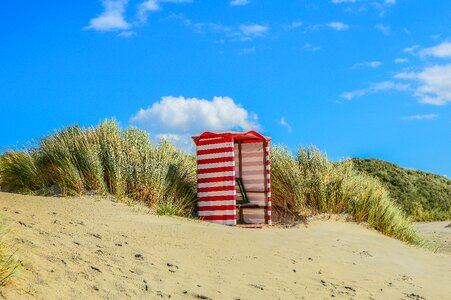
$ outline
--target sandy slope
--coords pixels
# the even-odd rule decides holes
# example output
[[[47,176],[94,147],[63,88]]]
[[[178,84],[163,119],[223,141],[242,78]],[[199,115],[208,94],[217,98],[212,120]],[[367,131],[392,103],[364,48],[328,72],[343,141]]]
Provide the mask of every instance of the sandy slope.
[[[153,299],[157,298],[186,299],[320,299],[333,297],[348,299],[445,299],[451,295],[451,254],[435,254],[406,245],[358,225],[333,221],[317,221],[299,228],[241,229],[176,218],[153,216],[143,207],[132,208],[106,200],[85,197],[73,199],[34,197],[0,193],[0,212],[9,228],[9,238],[15,241],[18,248],[17,256],[24,262],[24,268],[17,280],[16,287],[8,287],[3,293],[6,298],[32,298],[49,299],[76,298],[80,299],[121,298]]]
[[[417,229],[423,236],[427,240],[431,242],[436,245],[439,249],[439,251],[449,253],[451,256],[451,221],[443,221],[441,222],[423,222],[415,224]]]

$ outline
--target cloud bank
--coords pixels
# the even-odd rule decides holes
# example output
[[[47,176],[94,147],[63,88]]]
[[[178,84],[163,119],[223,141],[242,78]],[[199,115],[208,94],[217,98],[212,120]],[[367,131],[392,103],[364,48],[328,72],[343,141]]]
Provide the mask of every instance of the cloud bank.
[[[199,134],[205,131],[252,130],[256,130],[260,129],[257,119],[257,115],[249,112],[239,105],[235,103],[233,99],[229,97],[215,97],[211,100],[169,96],[161,97],[161,100],[153,103],[149,108],[141,109],[129,120],[133,123],[149,131],[157,137],[161,137],[169,139],[182,147],[190,141],[191,135]]]

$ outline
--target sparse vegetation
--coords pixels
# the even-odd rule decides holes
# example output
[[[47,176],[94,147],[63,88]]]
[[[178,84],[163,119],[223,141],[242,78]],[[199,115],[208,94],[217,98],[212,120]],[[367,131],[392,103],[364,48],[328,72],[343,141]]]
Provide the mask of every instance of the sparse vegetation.
[[[383,185],[388,190],[391,199],[397,203],[404,211],[416,221],[424,221],[447,220],[451,219],[451,179],[441,176],[417,170],[406,169],[392,163],[375,159],[360,159],[356,158],[352,160],[355,169],[359,171],[379,179]]]
[[[13,257],[10,253],[5,244],[2,240],[3,238],[3,233],[1,228],[0,230],[0,292],[2,288],[2,287],[6,285],[11,279],[15,274],[16,271],[18,267],[17,263],[14,261]]]
[[[155,209],[156,214],[187,216],[192,216],[195,210],[196,192],[196,168],[195,157],[176,150],[170,143],[162,141],[157,145],[152,144],[148,135],[145,131],[133,127],[122,130],[115,121],[107,120],[93,128],[67,127],[41,139],[35,148],[17,151],[11,150],[0,155],[0,186],[5,190],[46,194],[58,193],[69,195],[88,193],[111,194],[126,203],[140,201]],[[378,180],[355,171],[350,160],[337,165],[330,162],[325,155],[313,147],[300,149],[295,157],[284,147],[272,147],[272,187],[273,209],[279,220],[293,219],[298,220],[310,215],[321,213],[346,214],[356,222],[366,222],[372,227],[385,234],[413,244],[421,244],[422,240],[411,227],[409,221],[398,207],[389,198],[387,191]]]

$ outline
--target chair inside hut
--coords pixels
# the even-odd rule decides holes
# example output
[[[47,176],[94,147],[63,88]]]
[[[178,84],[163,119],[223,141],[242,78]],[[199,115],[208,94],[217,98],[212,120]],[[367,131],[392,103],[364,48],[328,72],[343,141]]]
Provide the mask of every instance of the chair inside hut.
[[[265,140],[244,140],[236,139],[234,144],[235,156],[236,192],[237,224],[268,224],[268,183],[267,176],[266,163]]]

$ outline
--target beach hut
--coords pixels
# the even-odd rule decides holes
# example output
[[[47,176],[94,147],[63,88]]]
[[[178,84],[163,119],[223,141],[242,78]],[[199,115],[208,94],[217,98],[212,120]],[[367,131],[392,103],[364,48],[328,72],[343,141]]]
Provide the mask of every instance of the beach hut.
[[[206,132],[192,138],[196,144],[197,162],[197,210],[199,218],[206,221],[228,225],[245,224],[271,224],[270,160],[269,155],[270,138],[253,131],[246,132],[226,132],[218,133]]]

